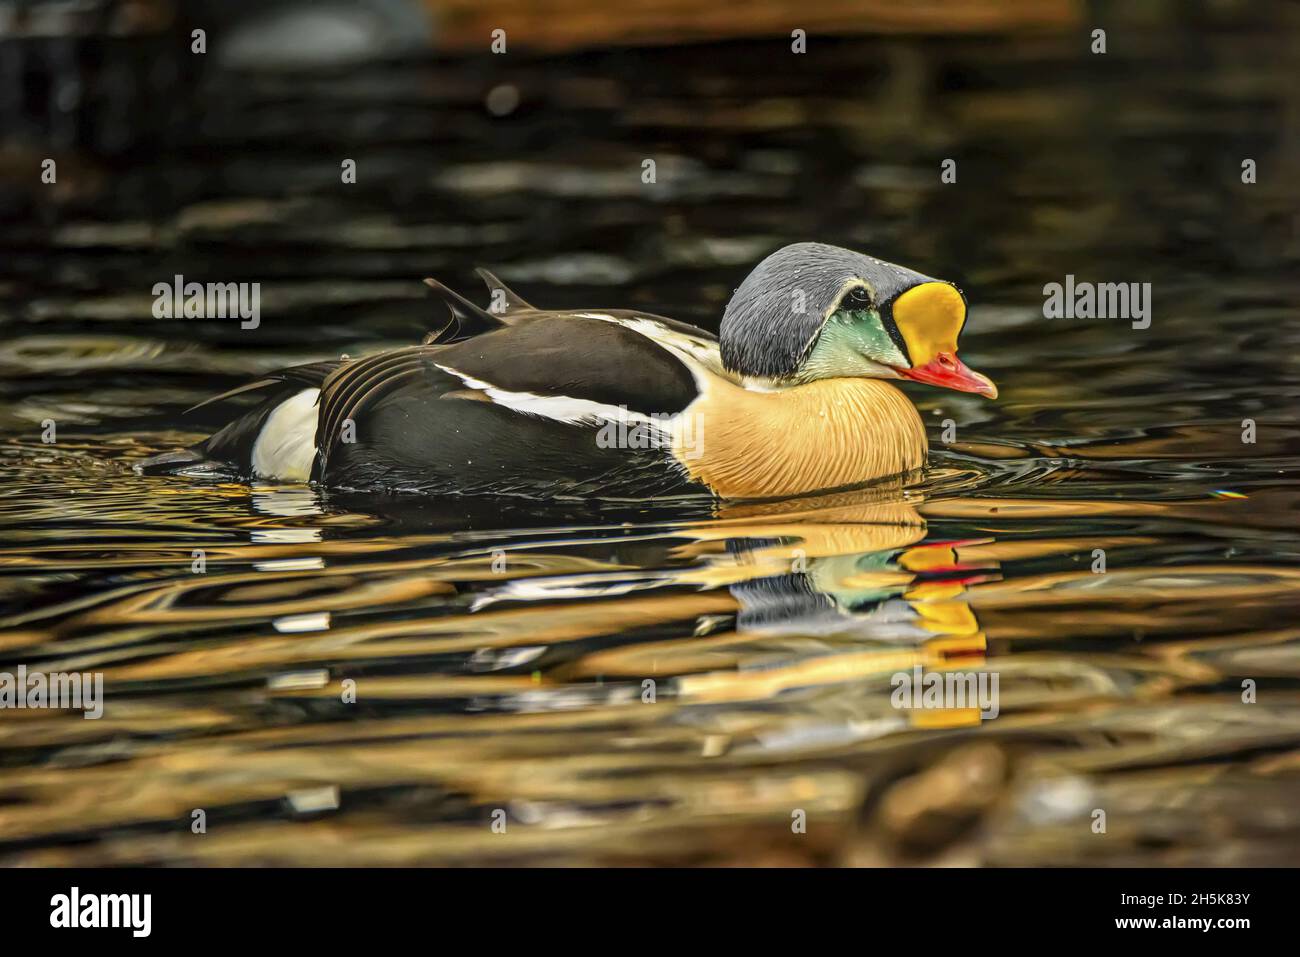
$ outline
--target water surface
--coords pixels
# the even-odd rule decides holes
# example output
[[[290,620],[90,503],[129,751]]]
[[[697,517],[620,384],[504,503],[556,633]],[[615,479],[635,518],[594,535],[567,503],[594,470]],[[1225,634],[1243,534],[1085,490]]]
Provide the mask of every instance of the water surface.
[[[411,62],[296,74],[196,73],[135,87],[131,119],[110,139],[67,150],[57,202],[0,170],[7,226],[0,240],[0,668],[103,672],[109,699],[101,721],[52,711],[7,711],[0,726],[0,861],[10,864],[374,864],[641,863],[1274,864],[1292,861],[1300,839],[1300,536],[1297,532],[1297,150],[1299,113],[1286,33],[1135,34],[1103,63],[1078,40],[828,41],[796,65],[770,68],[780,46],[752,43],[539,60]],[[487,264],[539,306],[638,307],[711,327],[747,268],[781,243],[809,239],[840,243],[959,282],[973,305],[962,355],[1002,388],[998,402],[908,386],[931,430],[932,466],[918,482],[780,503],[646,507],[340,498],[309,488],[136,476],[132,463],[203,436],[224,413],[188,405],[279,365],[415,341],[440,319],[418,280],[432,274],[486,302],[470,269]],[[263,323],[151,319],[151,286],[178,273],[197,281],[261,281]],[[1153,322],[1043,319],[1042,286],[1065,278],[1153,284]],[[913,668],[998,674],[1000,714],[893,708],[890,676]],[[504,83],[520,104],[498,117],[484,103]],[[939,162],[958,159],[958,183],[939,183]],[[1259,183],[1240,182],[1242,157],[1259,161]],[[357,184],[339,183],[342,159],[357,160]],[[641,183],[642,159],[657,160],[657,184]]]

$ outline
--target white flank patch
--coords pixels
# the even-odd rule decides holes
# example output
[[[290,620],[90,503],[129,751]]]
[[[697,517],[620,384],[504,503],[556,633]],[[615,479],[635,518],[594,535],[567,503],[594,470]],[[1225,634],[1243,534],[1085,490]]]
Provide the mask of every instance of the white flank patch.
[[[476,379],[449,366],[437,365],[439,369],[457,377],[468,387],[483,392],[496,404],[519,412],[573,425],[598,426],[608,422],[643,425],[655,430],[666,440],[669,435],[666,418],[657,419],[625,408],[568,396],[542,396],[528,392],[514,392],[501,389],[484,381]]]
[[[252,468],[259,477],[288,481],[308,481],[316,449],[315,438],[318,414],[316,403],[320,389],[311,388],[302,391],[278,405],[268,417],[254,445],[252,453]]]

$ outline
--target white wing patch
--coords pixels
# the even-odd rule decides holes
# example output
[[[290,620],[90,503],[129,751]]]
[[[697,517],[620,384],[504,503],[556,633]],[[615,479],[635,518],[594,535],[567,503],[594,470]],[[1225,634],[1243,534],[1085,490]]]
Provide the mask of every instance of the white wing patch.
[[[318,417],[317,400],[320,390],[314,387],[302,391],[281,403],[269,415],[253,447],[251,463],[254,473],[260,477],[288,481],[308,482],[316,449],[315,441]]]

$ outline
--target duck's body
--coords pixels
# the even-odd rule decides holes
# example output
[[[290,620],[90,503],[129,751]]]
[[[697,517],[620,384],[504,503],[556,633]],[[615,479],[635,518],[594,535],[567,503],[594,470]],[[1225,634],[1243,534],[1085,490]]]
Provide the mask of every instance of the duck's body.
[[[585,496],[636,498],[705,494],[728,499],[786,496],[864,483],[921,468],[928,448],[922,421],[905,395],[879,377],[834,373],[854,360],[861,331],[852,321],[813,347],[831,316],[852,315],[810,298],[809,308],[823,313],[804,343],[797,332],[795,364],[741,348],[728,339],[728,320],[741,325],[773,321],[742,297],[758,269],[729,305],[722,341],[705,331],[657,316],[631,311],[550,311],[533,308],[485,272],[493,297],[493,312],[482,311],[439,284],[429,282],[450,305],[456,325],[418,345],[356,359],[311,364],[270,376],[236,392],[261,389],[264,402],[187,453],[160,458],[167,467],[217,461],[255,478],[313,482],[344,489],[435,494],[511,494],[542,498]],[[840,268],[827,301],[838,307],[846,285]]]

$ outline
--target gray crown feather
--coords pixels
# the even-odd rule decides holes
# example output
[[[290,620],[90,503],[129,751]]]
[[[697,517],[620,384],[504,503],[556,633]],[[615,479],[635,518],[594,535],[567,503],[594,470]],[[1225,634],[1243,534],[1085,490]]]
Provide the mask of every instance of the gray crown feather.
[[[883,310],[898,294],[932,277],[840,247],[809,242],[788,245],[768,256],[757,265],[736,290],[726,308],[720,327],[721,356],[726,369],[744,375],[780,379],[791,375],[800,367],[847,285],[855,281],[866,284],[874,307]],[[801,291],[803,312],[797,310]]]

